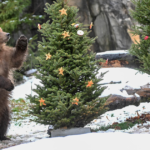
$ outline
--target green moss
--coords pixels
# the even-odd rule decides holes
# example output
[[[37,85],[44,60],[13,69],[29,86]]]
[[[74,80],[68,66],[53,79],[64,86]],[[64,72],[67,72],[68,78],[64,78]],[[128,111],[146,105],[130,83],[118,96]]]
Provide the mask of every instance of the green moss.
[[[109,129],[123,130],[131,128],[135,125],[138,124],[142,123],[142,120],[138,119],[133,122],[126,121],[126,122],[115,124],[114,125],[102,126],[98,129],[94,130],[94,129],[91,130],[95,132],[100,130],[103,131],[107,131]]]
[[[14,99],[10,101],[11,105],[11,109],[13,113],[13,118],[12,118],[14,122],[15,120],[17,126],[18,124],[19,126],[22,124],[20,124],[20,120],[24,119],[31,116],[28,112],[29,108],[31,104],[30,103],[25,101],[25,100],[21,98],[17,100]],[[17,122],[18,120],[19,122]]]

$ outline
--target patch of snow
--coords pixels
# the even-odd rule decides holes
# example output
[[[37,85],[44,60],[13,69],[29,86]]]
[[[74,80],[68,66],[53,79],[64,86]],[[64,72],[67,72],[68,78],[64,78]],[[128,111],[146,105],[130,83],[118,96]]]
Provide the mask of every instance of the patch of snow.
[[[136,92],[135,95],[136,97],[140,97]]]
[[[29,78],[25,76],[23,76],[23,80],[27,81]]]
[[[23,120],[20,122],[12,122],[10,126],[10,129],[9,129],[7,134],[10,135],[17,135],[15,136],[19,135],[23,135],[21,136],[25,135],[24,136],[28,134],[32,134],[43,131],[47,131],[48,129],[48,125],[43,125],[38,123],[32,122],[31,122],[28,120]],[[19,125],[17,124],[22,123]]]
[[[95,55],[100,55],[113,54],[128,54],[129,53],[128,50],[116,50],[114,51],[107,51],[98,53]]]
[[[105,85],[101,85],[103,86],[107,86],[107,88],[102,94],[100,97],[102,97],[107,96],[111,94],[115,94],[124,96],[126,95],[127,97],[127,92],[126,94],[120,91],[122,89],[126,89],[124,88],[129,87],[133,89],[140,89],[141,86],[148,84],[150,80],[150,76],[149,75],[145,73],[141,73],[136,70],[127,68],[101,68],[98,73],[97,78],[103,73],[107,71],[108,71],[104,76],[103,80],[98,83],[103,84]],[[105,83],[111,83],[113,80],[113,82],[117,82],[121,81],[121,83],[115,84],[104,84]]]
[[[38,71],[36,70],[38,69],[31,69],[27,71],[26,70],[25,74],[28,75],[32,74]]]
[[[1,3],[3,4],[7,4],[9,2],[7,1],[3,2]]]
[[[37,79],[33,76],[32,76],[29,78],[28,79],[24,84],[16,86],[14,90],[12,92],[12,97],[13,99],[17,99],[21,98],[26,99],[26,95],[31,95],[29,94],[33,95],[37,95],[37,93],[36,93],[31,89],[36,89],[36,83],[38,86],[38,84],[42,86],[42,84],[41,84],[39,79]]]
[[[148,150],[149,148],[149,141],[150,135],[148,134],[133,134],[131,135],[127,133],[117,132],[113,132],[113,130],[110,131],[112,132],[106,133],[108,132],[102,133],[103,132],[95,133],[91,133],[76,135],[69,136],[63,137],[49,138],[38,140],[34,142],[23,144],[16,146],[11,147],[4,150],[42,150],[40,149],[49,150],[49,149],[56,150],[81,150],[94,150],[98,149],[103,148],[107,150],[113,149],[118,150],[122,149],[123,150],[128,150],[126,149],[132,150],[130,149],[143,150]]]

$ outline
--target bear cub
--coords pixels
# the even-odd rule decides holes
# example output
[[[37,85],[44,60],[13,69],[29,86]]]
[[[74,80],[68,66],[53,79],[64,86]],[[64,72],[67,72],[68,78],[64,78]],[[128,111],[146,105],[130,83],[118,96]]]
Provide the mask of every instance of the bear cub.
[[[27,38],[23,35],[20,36],[16,43],[16,46],[14,47],[10,47],[6,45],[6,43],[9,39],[10,38],[10,34],[2,31],[1,27],[0,29],[0,140],[8,140],[8,138],[6,136],[7,130],[9,126],[10,122],[10,117],[11,115],[9,107],[9,99],[11,95],[11,91],[14,89],[13,80],[12,70],[20,68],[25,60],[27,53],[27,44],[28,46]]]

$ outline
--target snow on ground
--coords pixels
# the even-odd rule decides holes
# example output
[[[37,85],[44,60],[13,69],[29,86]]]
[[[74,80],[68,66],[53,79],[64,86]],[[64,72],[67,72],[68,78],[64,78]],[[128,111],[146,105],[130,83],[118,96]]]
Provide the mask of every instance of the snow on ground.
[[[7,150],[95,150],[99,149],[112,150],[148,150],[149,148],[149,144],[150,134],[132,134],[132,135],[124,133],[90,133],[86,134],[78,135],[62,137],[52,138],[42,139],[31,143],[25,144],[20,145],[16,146],[6,149]]]
[[[16,86],[12,93],[12,97],[13,99],[17,99],[21,98],[26,99],[26,95],[31,95],[29,94],[34,95],[38,95],[33,91],[31,90],[36,88],[36,84],[41,84],[42,85],[40,82],[40,80],[35,78],[34,76],[33,76],[29,78],[25,77],[23,78],[27,81],[25,83],[20,85]]]
[[[28,119],[25,119],[20,121],[14,122],[12,122],[10,128],[8,132],[8,135],[24,135],[33,134],[38,132],[45,131],[48,129],[48,125],[37,124],[36,122],[32,122]],[[19,125],[20,123],[20,127]]]
[[[99,148],[97,147],[108,149],[113,148],[117,150],[131,148],[130,145],[132,145],[134,149],[139,150],[144,149],[145,146],[149,147],[148,143],[149,143],[148,139],[150,138],[150,134],[144,135],[139,134],[137,135],[132,134],[127,134],[137,129],[137,124],[132,128],[127,130],[121,131],[110,129],[105,132],[103,131],[98,131],[97,133],[93,133],[80,135],[53,138],[38,140],[31,140],[36,142],[30,143],[8,148],[8,150],[42,149],[46,150],[49,149],[55,150],[66,149],[64,150],[77,149],[81,150],[85,149],[88,150]],[[109,83],[103,85],[109,87],[102,93],[101,97],[106,96],[110,94],[117,94],[122,95],[128,97],[129,95],[123,91],[122,93],[120,90],[126,87],[139,88],[144,85],[149,83],[150,79],[149,75],[137,73],[137,71],[133,69],[123,68],[102,68],[99,72],[99,76],[101,72],[110,71],[105,74],[103,79],[105,79],[99,83]],[[124,122],[126,118],[137,116],[136,110],[140,114],[146,112],[150,112],[150,103],[142,103],[137,107],[132,105],[124,108],[106,112],[106,113],[100,116],[101,119],[97,119],[97,118],[87,125],[92,127],[94,129],[104,125],[110,125],[114,122]],[[33,133],[47,130],[47,126],[37,124],[33,122],[29,122],[29,119],[27,119],[22,121],[22,125],[17,127],[15,122],[12,122],[11,126],[8,132],[8,135],[20,135],[31,134]],[[15,87],[13,91],[13,99],[26,98],[26,94],[32,94],[32,95],[36,94],[30,89],[36,88],[35,84],[40,84],[40,81],[34,77],[29,78],[25,78],[28,80],[23,84]],[[111,81],[115,82],[122,81],[118,84],[109,84]],[[150,125],[150,122],[146,123]],[[42,138],[45,138],[44,134]],[[145,140],[141,142],[143,138]]]
[[[142,86],[147,84],[150,83],[150,77],[148,74],[144,73],[143,74],[138,72],[137,70],[126,68],[102,68],[99,70],[99,74],[96,76],[99,77],[100,75],[100,74],[105,72],[108,71],[104,76],[103,80],[99,83],[103,84],[108,87],[100,96],[101,97],[107,96],[111,94],[116,94],[128,97],[127,93],[125,91],[121,92],[120,90],[127,87],[130,87],[134,89],[139,89],[141,85]],[[13,99],[23,98],[25,99],[26,97],[26,93],[27,95],[30,94],[34,95],[37,94],[30,89],[32,89],[36,88],[36,85],[34,84],[41,84],[39,79],[34,78],[36,77],[32,77],[30,78],[26,78],[27,81],[23,84],[15,87],[15,88],[12,95]],[[109,84],[109,83],[113,81],[113,82],[117,82],[121,81],[121,83],[115,84]],[[108,83],[108,84],[104,84],[104,83]],[[22,90],[23,89],[25,90]]]
[[[105,72],[108,71],[104,76],[103,80],[99,83],[102,83],[100,84],[109,83],[104,85],[109,87],[104,91],[100,97],[106,96],[110,94],[116,94],[121,95],[126,97],[130,96],[124,91],[124,92],[119,91],[122,89],[128,87],[135,89],[140,89],[140,85],[141,86],[148,84],[150,81],[150,76],[148,74],[144,73],[143,74],[138,72],[137,70],[126,68],[102,68],[101,70],[100,68],[99,74],[96,76],[99,77],[101,73],[101,72]],[[108,84],[112,82],[120,82],[122,83],[114,84]]]
[[[137,116],[137,110],[139,115],[140,115],[144,113],[150,113],[150,103],[140,103],[140,105],[138,107],[133,105],[128,106],[121,109],[113,110],[114,111],[109,111],[101,115],[101,119],[96,119],[94,120],[85,127],[89,127],[87,126],[91,127],[93,129],[97,129],[102,126],[112,125],[115,121],[116,122],[120,123],[125,122],[126,118],[133,117]],[[138,128],[136,127],[139,125],[135,125],[133,128],[126,130],[120,130],[120,132],[131,132]],[[144,125],[150,125],[150,123],[148,120],[146,124],[145,122]],[[112,129],[106,132],[112,131],[110,132],[116,132],[114,131],[116,130]],[[144,110],[143,108],[144,106]]]

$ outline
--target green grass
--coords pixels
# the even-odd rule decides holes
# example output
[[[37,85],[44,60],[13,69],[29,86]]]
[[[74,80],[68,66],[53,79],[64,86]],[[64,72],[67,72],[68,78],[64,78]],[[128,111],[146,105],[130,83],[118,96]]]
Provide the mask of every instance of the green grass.
[[[94,129],[96,130],[92,129],[90,129],[94,132],[96,132],[100,130],[103,131],[105,131],[109,129],[123,130],[131,128],[135,125],[138,124],[142,123],[142,120],[138,119],[133,122],[126,121],[126,122],[116,124],[112,125],[104,126],[99,127],[99,129]]]
[[[111,114],[111,117],[114,117],[114,114]]]
[[[26,118],[31,116],[28,111],[31,104],[30,103],[25,101],[25,100],[21,98],[17,100],[14,100],[14,99],[10,101],[12,113],[13,114],[12,117],[13,122],[14,121],[19,125],[20,125],[18,121],[17,123],[16,121],[25,119]]]

